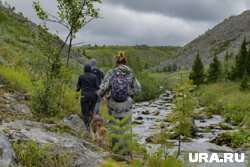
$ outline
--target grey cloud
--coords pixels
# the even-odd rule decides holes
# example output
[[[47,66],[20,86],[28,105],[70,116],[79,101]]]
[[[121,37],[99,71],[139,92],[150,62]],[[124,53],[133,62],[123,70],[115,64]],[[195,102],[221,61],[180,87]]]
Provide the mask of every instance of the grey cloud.
[[[179,17],[185,19],[191,20],[206,21],[212,22],[219,21],[224,18],[229,16],[232,14],[239,14],[239,9],[247,5],[246,7],[250,8],[250,4],[246,2],[248,0],[191,0],[105,0],[110,3],[122,5],[126,7],[134,10],[138,10],[146,12],[151,12],[162,13],[162,14],[174,17]]]
[[[160,45],[184,45],[196,37],[215,25],[220,21],[233,14],[238,14],[250,6],[250,2],[247,0],[168,0],[103,0],[104,2],[98,7],[100,7],[102,19],[95,20],[89,24],[78,33],[74,43],[82,42],[101,45],[103,44],[110,45],[133,45],[137,44]],[[32,0],[25,0],[25,2],[20,0],[8,0],[8,2],[16,6],[17,10],[22,12],[33,21],[39,24],[41,22],[36,16],[32,6]],[[56,13],[56,0],[39,0],[42,6],[50,13]],[[67,31],[62,27],[52,23],[53,24],[48,24],[51,32],[55,33],[59,30],[59,35],[61,39],[65,39]]]

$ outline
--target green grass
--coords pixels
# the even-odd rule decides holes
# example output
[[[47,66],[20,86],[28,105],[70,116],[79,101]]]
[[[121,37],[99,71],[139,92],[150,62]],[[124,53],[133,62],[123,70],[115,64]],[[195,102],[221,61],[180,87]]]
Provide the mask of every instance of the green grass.
[[[18,68],[17,69],[13,68],[8,68],[4,66],[0,66],[0,73],[4,79],[4,83],[7,87],[9,89],[13,91],[13,90],[22,92],[27,93],[31,93],[31,92],[34,88],[34,86],[32,84],[31,79],[29,75],[25,70]]]
[[[239,89],[239,83],[237,82],[232,82],[228,81],[226,82],[221,82],[213,84],[206,85],[199,87],[196,93],[200,98],[200,103],[205,106],[208,113],[216,114],[220,114],[224,116],[225,117],[227,121],[231,122],[236,125],[243,125],[241,124],[247,125],[250,130],[250,118],[249,120],[250,114],[250,105],[249,101],[250,97],[250,91],[244,91],[244,92]]]

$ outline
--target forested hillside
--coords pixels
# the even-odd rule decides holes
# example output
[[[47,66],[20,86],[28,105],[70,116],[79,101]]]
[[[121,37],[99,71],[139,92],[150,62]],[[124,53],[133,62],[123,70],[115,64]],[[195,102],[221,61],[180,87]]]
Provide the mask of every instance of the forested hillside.
[[[148,69],[153,67],[171,58],[175,57],[177,52],[182,47],[172,46],[152,46],[142,45],[138,45],[136,46],[88,46],[76,47],[75,50],[89,58],[94,58],[98,60],[98,64],[103,67],[109,67],[113,65],[114,56],[118,53],[118,51],[122,50],[126,51],[126,54],[131,61],[135,61],[140,62],[140,64],[144,69]]]

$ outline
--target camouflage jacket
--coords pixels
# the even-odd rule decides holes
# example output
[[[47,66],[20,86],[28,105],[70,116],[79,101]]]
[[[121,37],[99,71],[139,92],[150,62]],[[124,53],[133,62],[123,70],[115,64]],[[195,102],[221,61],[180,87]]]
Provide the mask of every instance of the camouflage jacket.
[[[114,69],[109,71],[104,78],[100,86],[100,91],[99,89],[98,93],[101,97],[105,96],[105,95],[110,93],[111,88],[111,84],[112,78],[114,74],[113,70],[119,70],[124,73],[126,73],[127,78],[129,83],[129,96],[139,95],[141,91],[141,86],[137,79],[136,79],[134,74],[132,70],[127,66],[123,65],[119,65]]]

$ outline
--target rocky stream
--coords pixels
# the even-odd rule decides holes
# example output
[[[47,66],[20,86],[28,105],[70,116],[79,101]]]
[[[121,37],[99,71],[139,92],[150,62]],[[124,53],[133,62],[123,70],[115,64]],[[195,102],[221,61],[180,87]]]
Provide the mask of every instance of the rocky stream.
[[[152,144],[152,140],[163,130],[167,130],[171,134],[173,126],[171,126],[170,122],[166,121],[166,116],[172,112],[173,104],[172,106],[173,94],[171,91],[167,91],[158,98],[158,99],[147,102],[136,103],[133,107],[133,117],[132,121],[134,125],[133,126],[133,133],[137,133],[137,140],[141,143],[146,145],[148,151],[154,152],[162,145],[158,144]],[[197,153],[218,153],[219,158],[221,159],[223,154],[221,153],[246,153],[247,150],[243,148],[234,149],[223,145],[217,145],[211,142],[214,139],[220,134],[224,132],[236,130],[235,127],[225,122],[223,118],[219,115],[214,115],[210,118],[208,118],[203,110],[205,108],[197,108],[195,112],[199,115],[199,119],[194,120],[196,129],[196,133],[195,137],[189,138],[183,138],[181,145],[181,150],[183,151]],[[220,167],[247,167],[247,160],[243,163],[205,163],[191,164],[196,166],[213,167],[219,166]],[[174,147],[170,151],[171,154],[176,154],[178,143],[177,139],[170,140],[174,143]],[[244,159],[247,159],[246,154]],[[182,156],[183,160],[185,158]]]

